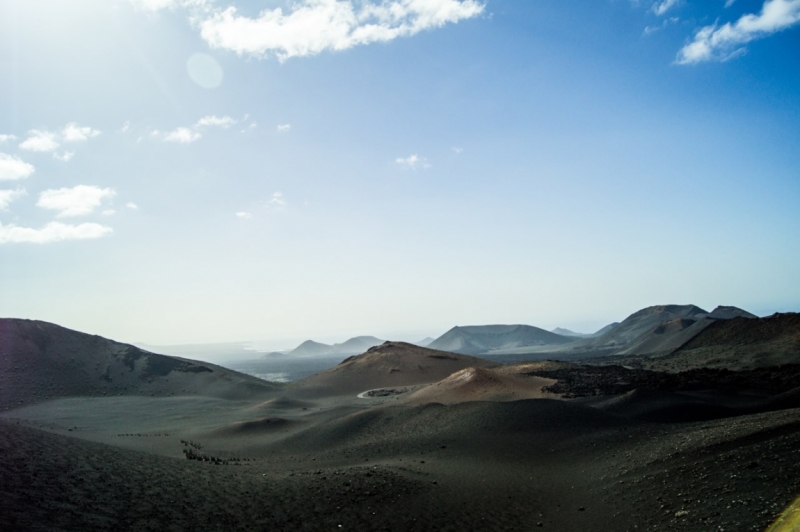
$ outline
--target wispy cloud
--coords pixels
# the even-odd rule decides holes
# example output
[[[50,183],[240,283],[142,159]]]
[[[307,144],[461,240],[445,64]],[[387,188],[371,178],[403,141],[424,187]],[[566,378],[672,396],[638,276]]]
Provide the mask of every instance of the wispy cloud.
[[[663,20],[662,24],[654,26],[647,26],[643,31],[643,35],[647,36],[680,21],[679,17],[670,17]]]
[[[484,11],[485,5],[475,0],[396,0],[377,3],[348,0],[300,0],[285,11],[281,8],[265,9],[256,17],[240,16],[234,6],[207,14],[198,24],[202,38],[212,47],[233,51],[241,55],[265,56],[273,55],[282,61],[292,57],[310,56],[326,51],[337,51],[371,43],[389,41],[477,16]]]
[[[25,162],[19,158],[11,155],[0,152],[0,181],[8,181],[13,180],[26,179],[35,172],[35,166]]]
[[[68,162],[74,157],[75,153],[76,152],[70,151],[64,151],[63,155],[56,152],[52,153],[54,158],[63,162]]]
[[[736,0],[726,0],[725,4],[725,8],[729,8],[730,7],[734,4]]]
[[[452,149],[455,154],[459,155],[464,152],[463,148],[459,147],[453,147]]]
[[[99,136],[102,132],[87,126],[80,126],[75,122],[67,124],[59,133],[46,130],[33,129],[29,131],[26,139],[19,144],[19,148],[24,150],[38,152],[52,152],[59,148],[61,142],[84,142],[91,138]]]
[[[192,2],[188,2],[185,0],[130,0],[131,4],[137,9],[147,11],[155,12],[164,9],[173,8],[182,5],[193,3],[204,3],[204,0],[199,1],[197,0],[192,0]]]
[[[125,205],[125,207],[131,210],[138,210],[139,208],[137,204],[133,202],[127,202]]]
[[[119,133],[125,134],[126,133],[130,130],[130,125],[131,127],[130,121],[126,121],[123,125],[119,130]]]
[[[0,210],[6,210],[10,204],[17,199],[27,194],[24,189],[18,189],[14,190],[0,190]]]
[[[59,146],[56,134],[48,131],[40,130],[30,130],[28,136],[19,146],[23,150],[38,152],[50,152],[56,150]]]
[[[754,40],[760,39],[800,23],[800,0],[766,0],[760,14],[746,14],[733,24],[727,23],[722,26],[712,25],[706,26],[697,31],[693,41],[682,48],[679,52],[675,62],[679,64],[692,64],[708,61],[724,61],[747,52],[743,45]]]
[[[109,188],[101,188],[94,186],[79,185],[71,188],[49,189],[40,193],[37,206],[47,209],[59,211],[57,217],[72,217],[90,214],[106,200],[115,196],[115,191]]]
[[[237,123],[237,121],[229,116],[218,117],[214,115],[210,115],[202,118],[197,122],[196,127],[204,127],[211,126],[220,127],[226,129]]]
[[[661,16],[667,13],[671,9],[677,6],[680,2],[680,0],[660,0],[653,5],[652,9],[655,14]]]
[[[394,161],[399,165],[413,170],[420,169],[426,169],[431,167],[431,165],[426,158],[419,157],[416,153],[407,157],[402,158],[398,158]]]
[[[10,141],[14,141],[18,138],[14,135],[10,134],[0,134],[0,144]]]
[[[284,124],[280,125],[276,125],[278,126],[276,128],[278,132],[289,132],[291,129],[291,124]]]
[[[239,122],[228,115],[220,117],[213,115],[207,115],[198,120],[193,127],[178,127],[171,131],[165,133],[158,130],[151,131],[150,136],[154,138],[159,138],[166,142],[185,144],[193,143],[201,139],[203,135],[200,131],[213,127],[218,127],[223,129],[227,129]]]
[[[102,237],[113,233],[113,228],[94,223],[87,223],[76,225],[71,225],[58,222],[52,222],[39,229],[21,227],[14,225],[4,225],[0,222],[0,244],[11,243],[33,243],[42,244],[70,240],[93,239]]]
[[[66,142],[83,142],[95,137],[99,136],[101,132],[90,127],[84,126],[80,126],[75,123],[69,123],[61,132],[62,139]]]
[[[179,127],[164,136],[164,142],[172,142],[184,144],[192,143],[200,139],[203,136],[198,132],[186,127]]]
[[[248,219],[252,218],[252,214],[249,212],[241,211],[235,213],[235,216],[241,219]]]
[[[272,194],[270,199],[267,203],[270,207],[278,209],[282,209],[287,207],[287,202],[282,192],[277,191]]]

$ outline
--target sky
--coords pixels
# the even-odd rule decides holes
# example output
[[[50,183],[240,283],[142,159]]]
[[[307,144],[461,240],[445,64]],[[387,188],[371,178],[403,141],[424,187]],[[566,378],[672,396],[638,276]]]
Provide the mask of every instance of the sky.
[[[648,305],[691,302],[709,310],[719,304],[739,306],[760,315],[800,308],[800,0],[571,0],[70,0],[0,0],[0,316],[43,320],[122,341],[162,345],[255,340],[268,349],[288,348],[308,338],[332,342],[361,334],[408,341],[441,334],[454,325],[517,323],[590,332]]]

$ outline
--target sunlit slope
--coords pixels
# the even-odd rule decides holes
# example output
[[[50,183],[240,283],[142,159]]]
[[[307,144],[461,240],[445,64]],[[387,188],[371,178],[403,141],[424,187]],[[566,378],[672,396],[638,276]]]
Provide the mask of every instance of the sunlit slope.
[[[455,372],[470,367],[497,367],[495,363],[470,356],[433,350],[402,342],[387,342],[370,349],[361,355],[350,357],[335,367],[291,385],[292,390],[314,391],[325,394],[356,394],[360,392],[381,387],[405,386],[432,383],[443,379]]]

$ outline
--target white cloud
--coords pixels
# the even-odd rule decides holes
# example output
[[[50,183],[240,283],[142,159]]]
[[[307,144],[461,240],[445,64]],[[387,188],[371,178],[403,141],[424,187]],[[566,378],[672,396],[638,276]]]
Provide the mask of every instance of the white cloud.
[[[301,0],[284,12],[282,8],[265,9],[255,18],[238,15],[235,6],[222,11],[218,10],[198,23],[203,39],[213,48],[219,48],[256,56],[274,55],[281,61],[294,57],[314,55],[326,51],[336,51],[376,42],[387,42],[399,37],[407,37],[423,31],[477,16],[484,11],[485,5],[476,0],[390,0],[376,4],[368,1],[340,0]]]
[[[266,203],[271,207],[281,209],[287,207],[287,202],[282,192],[276,190],[272,195],[271,199]]]
[[[41,130],[31,130],[28,134],[28,138],[19,145],[20,148],[24,150],[40,152],[48,152],[53,151],[59,147],[56,135],[52,132]]]
[[[63,154],[59,155],[59,154],[54,152],[53,155],[54,158],[63,162],[68,162],[74,157],[75,153],[75,152],[65,150]]]
[[[291,129],[291,124],[284,124],[280,125],[277,125],[277,128],[276,128],[278,132],[289,132]]]
[[[115,196],[115,191],[109,188],[101,188],[94,186],[80,185],[72,188],[50,189],[41,192],[36,206],[48,209],[60,211],[57,217],[70,217],[90,214],[93,210],[101,205],[104,200]]]
[[[185,127],[179,127],[171,132],[167,133],[163,140],[167,142],[175,142],[185,144],[193,143],[201,138],[202,134]],[[158,136],[158,132],[154,132],[154,135]]]
[[[0,144],[4,143],[8,141],[13,141],[17,139],[18,138],[14,135],[8,134],[0,134]]]
[[[178,3],[173,0],[130,0],[131,4],[136,8],[141,10],[152,11],[157,11],[163,9],[175,7]]]
[[[10,204],[10,203],[23,196],[27,194],[24,189],[17,189],[15,190],[0,190],[0,210],[6,210]]]
[[[0,181],[26,179],[35,172],[35,166],[25,162],[17,157],[0,152]]]
[[[210,126],[214,126],[219,127],[226,129],[233,125],[234,125],[238,122],[229,116],[219,117],[212,115],[201,118],[197,123],[196,127]]]
[[[76,225],[70,225],[59,222],[52,222],[39,229],[28,228],[11,225],[4,225],[0,222],[0,244],[9,243],[20,243],[25,242],[41,244],[69,240],[100,238],[113,232],[113,228],[94,223],[87,223]]]
[[[138,210],[138,208],[139,208],[137,204],[133,202],[129,202],[125,204],[125,207],[131,210]]]
[[[463,148],[459,147],[453,147],[452,149],[454,153],[461,155],[460,154],[464,152]]]
[[[725,4],[725,8],[729,8],[730,7],[734,4],[736,0],[726,0]]]
[[[653,5],[652,9],[655,14],[660,16],[665,14],[668,11],[679,4],[680,0],[662,0],[657,2]]]
[[[653,26],[647,26],[643,31],[643,35],[647,36],[680,21],[679,17],[670,17],[665,19],[664,19],[661,25]]]
[[[117,212],[113,209],[105,209],[107,210],[103,210],[101,214],[106,216],[110,216],[115,214]]]
[[[90,127],[80,126],[75,123],[70,123],[63,129],[61,134],[64,141],[67,142],[83,142],[91,138],[97,137],[101,132]]]
[[[126,121],[120,129],[119,132],[123,134],[128,132],[130,128],[130,121]]]
[[[697,31],[693,41],[682,48],[679,52],[675,62],[679,64],[691,64],[707,61],[724,61],[747,52],[743,45],[747,43],[786,29],[800,22],[800,0],[766,0],[760,14],[746,14],[733,24],[729,23],[719,27],[715,24],[704,27]]]
[[[426,158],[422,158],[417,155],[418,154],[414,154],[404,158],[397,158],[395,162],[400,165],[406,167],[410,169],[415,170],[419,168],[424,169],[430,168],[431,166]]]
[[[236,211],[235,216],[241,219],[248,219],[252,218],[252,214],[248,212],[237,212]]]

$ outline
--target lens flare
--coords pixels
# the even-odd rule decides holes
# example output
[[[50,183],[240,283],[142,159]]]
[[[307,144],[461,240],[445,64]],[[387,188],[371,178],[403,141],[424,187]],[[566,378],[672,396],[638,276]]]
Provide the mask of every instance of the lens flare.
[[[190,77],[195,83],[201,87],[208,89],[212,89],[216,88],[222,83],[223,77],[223,72],[222,68],[215,58],[209,55],[201,53],[195,53],[187,60],[187,70]]]

